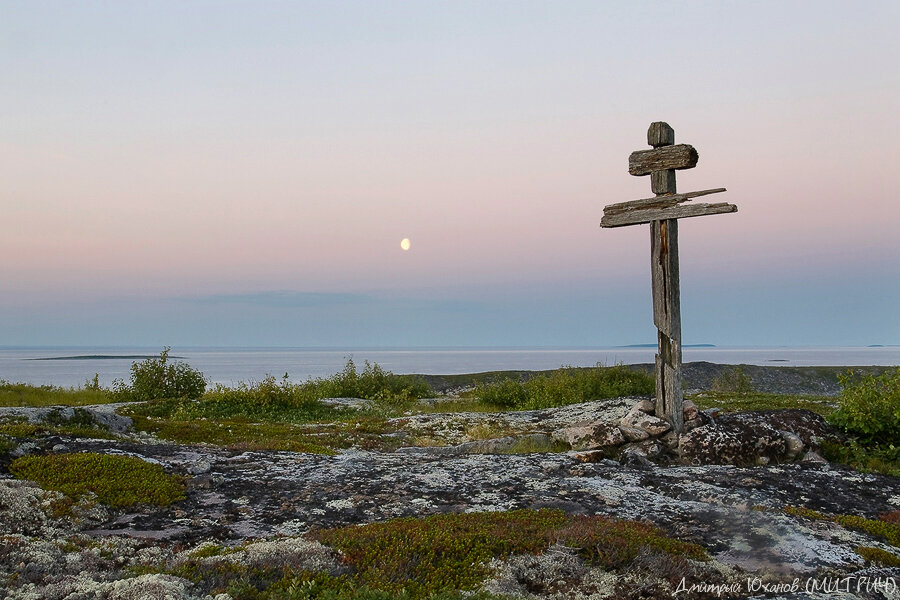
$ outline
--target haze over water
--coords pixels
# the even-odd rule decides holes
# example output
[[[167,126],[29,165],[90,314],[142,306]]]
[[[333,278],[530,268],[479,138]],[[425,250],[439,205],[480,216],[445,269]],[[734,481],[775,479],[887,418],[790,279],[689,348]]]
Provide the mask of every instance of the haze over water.
[[[366,359],[396,373],[444,374],[469,373],[497,370],[542,370],[568,366],[583,366],[646,363],[653,363],[655,349],[643,347],[607,347],[603,348],[423,348],[364,349],[206,348],[173,348],[170,356],[177,356],[206,375],[210,382],[229,385],[260,380],[268,374],[280,378],[286,372],[295,383],[311,377],[329,376],[341,370],[350,356],[361,370]],[[79,386],[98,372],[101,384],[109,386],[115,378],[128,379],[130,366],[134,359],[33,360],[43,358],[101,355],[112,356],[158,355],[158,349],[110,347],[55,347],[51,348],[0,348],[0,379],[42,385]],[[900,365],[900,347],[864,347],[748,348],[684,348],[684,362],[703,361],[730,364],[749,364],[775,366],[837,366]]]

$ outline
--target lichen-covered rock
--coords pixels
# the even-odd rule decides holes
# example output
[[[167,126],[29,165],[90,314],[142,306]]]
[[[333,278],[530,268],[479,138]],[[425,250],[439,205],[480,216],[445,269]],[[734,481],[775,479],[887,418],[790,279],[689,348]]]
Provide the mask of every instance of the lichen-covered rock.
[[[655,416],[647,414],[641,411],[634,411],[621,420],[620,426],[630,428],[645,430],[649,436],[659,436],[671,429],[671,425],[665,420]]]
[[[643,429],[619,425],[619,427],[623,435],[628,442],[639,442],[648,439],[651,435]]]
[[[562,429],[553,432],[552,437],[557,440],[569,444],[574,450],[588,450],[619,446],[627,440],[618,426],[602,422],[596,422]]]
[[[787,445],[782,435],[759,414],[745,419],[742,415],[725,415],[715,423],[696,428],[682,436],[679,443],[679,455],[685,464],[727,464],[747,466],[761,464],[784,459],[787,452]],[[764,463],[759,462],[761,457],[765,459]]]
[[[783,431],[779,431],[786,443],[786,459],[791,460],[797,458],[806,446],[801,438],[797,435],[791,432],[781,430]]]

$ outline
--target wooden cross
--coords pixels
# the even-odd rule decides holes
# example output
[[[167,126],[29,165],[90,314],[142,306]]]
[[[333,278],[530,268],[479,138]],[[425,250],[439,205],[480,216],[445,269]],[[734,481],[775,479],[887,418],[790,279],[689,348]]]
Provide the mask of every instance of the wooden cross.
[[[648,129],[648,143],[653,149],[633,152],[629,158],[629,173],[636,176],[651,175],[651,190],[655,197],[608,205],[604,209],[600,227],[615,227],[651,223],[651,261],[654,322],[658,330],[658,352],[656,356],[656,415],[667,419],[676,433],[681,433],[683,426],[682,363],[677,219],[705,215],[736,212],[737,206],[726,203],[709,204],[701,203],[684,204],[694,198],[726,191],[722,188],[677,194],[675,170],[695,167],[698,161],[698,153],[692,146],[685,144],[674,145],[674,129],[664,122],[653,122]]]

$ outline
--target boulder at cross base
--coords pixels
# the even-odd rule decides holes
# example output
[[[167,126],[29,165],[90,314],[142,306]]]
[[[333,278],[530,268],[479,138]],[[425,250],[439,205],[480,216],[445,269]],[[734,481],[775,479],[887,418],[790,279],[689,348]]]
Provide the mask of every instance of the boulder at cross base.
[[[802,450],[817,449],[821,440],[840,435],[821,416],[808,410],[792,409],[777,410],[761,410],[721,415],[713,422],[689,431],[680,439],[679,450],[682,461],[691,464],[731,464],[744,466],[791,460],[801,454]],[[802,448],[797,448],[797,442],[802,442]]]
[[[751,415],[749,419],[744,415],[726,415],[712,423],[691,430],[682,437],[679,443],[679,453],[682,461],[688,464],[728,464],[747,466],[775,462],[785,457],[788,449],[786,441],[778,429],[769,424],[763,415]]]

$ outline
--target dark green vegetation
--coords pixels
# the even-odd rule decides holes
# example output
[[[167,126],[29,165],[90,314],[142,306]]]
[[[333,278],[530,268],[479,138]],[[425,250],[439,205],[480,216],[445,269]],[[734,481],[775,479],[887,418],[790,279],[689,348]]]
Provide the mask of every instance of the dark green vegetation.
[[[851,373],[840,376],[842,390],[839,409],[831,415],[831,421],[864,443],[879,444],[900,444],[900,367],[877,375],[855,376]]]
[[[141,503],[165,506],[184,498],[184,482],[180,477],[164,473],[162,467],[133,457],[83,453],[22,457],[10,463],[10,472],[18,478],[31,480],[40,484],[43,488],[58,491],[75,500],[87,491],[95,493],[99,501],[113,507],[124,507]]]
[[[415,597],[423,597],[432,592],[446,589],[469,590],[488,575],[486,564],[490,558],[522,553],[538,554],[554,543],[576,548],[588,562],[610,569],[624,568],[634,560],[641,549],[702,560],[707,555],[701,547],[666,537],[659,529],[647,524],[614,520],[599,516],[567,516],[562,511],[543,509],[510,511],[505,513],[480,513],[437,515],[420,519],[409,518],[357,527],[353,526],[319,532],[316,537],[325,544],[339,549],[354,568],[361,583],[390,591],[408,590]]]
[[[654,393],[655,385],[653,378],[648,375],[631,370],[623,366],[605,367],[592,368],[563,368],[544,374],[540,374],[523,382],[508,377],[498,382],[477,385],[473,395],[478,401],[506,409],[519,410],[529,410],[568,405],[592,400],[628,396],[650,395]]]
[[[196,399],[201,397],[206,387],[206,380],[202,373],[190,367],[187,363],[179,361],[170,362],[168,355],[171,348],[165,347],[158,358],[149,358],[141,362],[133,362],[131,368],[131,385],[127,386],[119,380],[115,386],[117,393],[123,400],[138,401],[147,401],[159,398],[185,398]]]
[[[361,526],[350,526],[313,532],[312,537],[341,552],[347,571],[341,575],[298,571],[279,565],[251,568],[237,562],[202,560],[207,557],[236,552],[238,548],[211,547],[193,556],[188,562],[169,572],[194,581],[210,594],[227,591],[234,597],[265,600],[300,599],[362,600],[367,599],[451,600],[465,597],[486,600],[499,597],[484,593],[460,594],[473,590],[490,575],[489,560],[517,554],[541,554],[552,546],[565,546],[591,564],[615,571],[627,570],[638,557],[659,556],[680,564],[689,573],[688,559],[705,560],[708,556],[702,547],[672,539],[652,525],[597,516],[568,516],[558,510],[543,509],[500,512],[435,515],[423,518],[405,518]]]

